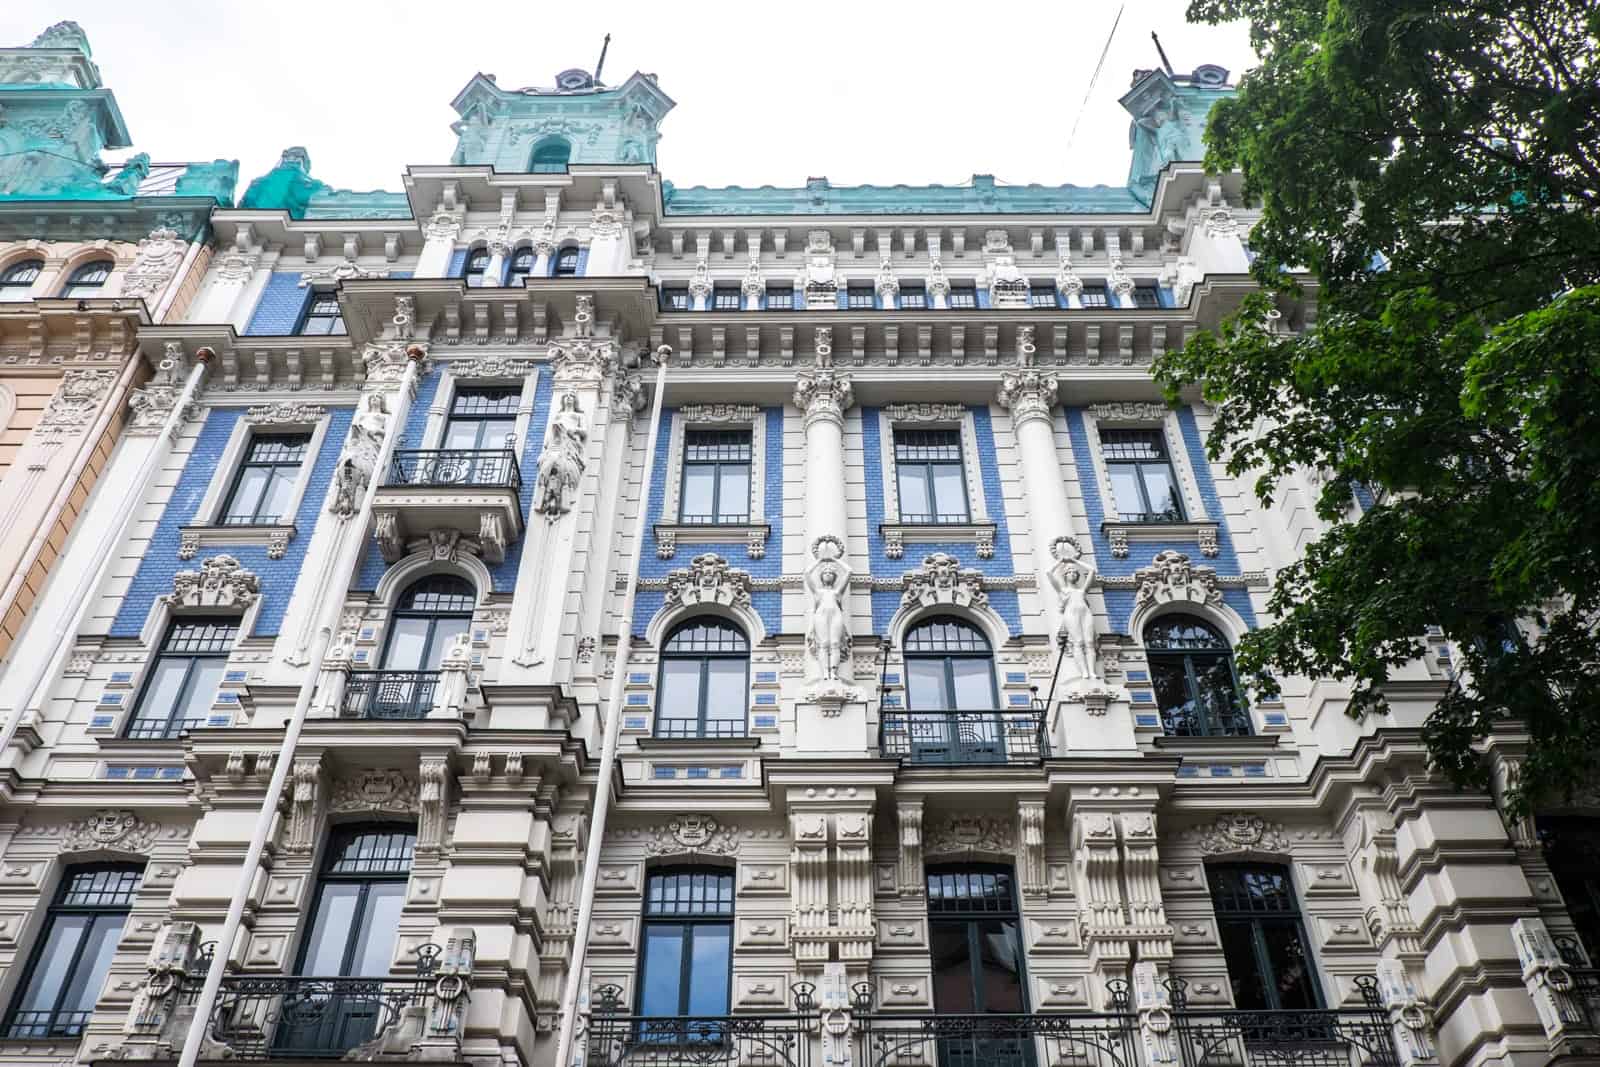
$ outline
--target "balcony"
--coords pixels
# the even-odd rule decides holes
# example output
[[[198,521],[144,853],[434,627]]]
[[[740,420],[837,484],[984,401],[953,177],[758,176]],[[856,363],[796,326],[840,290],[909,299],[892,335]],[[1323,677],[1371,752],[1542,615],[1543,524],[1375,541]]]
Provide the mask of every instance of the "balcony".
[[[796,1012],[783,1014],[689,1017],[646,1017],[625,1013],[620,988],[604,986],[594,991],[589,1020],[587,1061],[590,1067],[709,1067],[760,1064],[766,1067],[810,1067],[814,1034],[820,1021],[812,985],[802,982],[790,988]]]
[[[880,713],[879,747],[883,757],[898,758],[910,765],[950,766],[1035,764],[1049,754],[1045,728],[1045,710],[1037,700],[1030,707],[953,711],[926,711],[883,708]]]
[[[346,719],[381,720],[417,720],[427,718],[435,706],[441,671],[426,671],[365,670],[348,672],[339,706],[339,717]]]
[[[510,450],[397,450],[374,503],[375,537],[385,561],[395,563],[439,531],[457,534],[491,564],[503,563],[507,546],[522,535],[521,476],[515,452]]]

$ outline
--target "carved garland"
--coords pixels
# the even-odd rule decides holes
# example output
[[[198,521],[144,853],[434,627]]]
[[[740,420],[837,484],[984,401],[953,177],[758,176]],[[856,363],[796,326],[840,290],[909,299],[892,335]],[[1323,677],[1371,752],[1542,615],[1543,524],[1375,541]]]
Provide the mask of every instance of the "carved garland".
[[[173,576],[172,606],[184,608],[230,608],[247,609],[260,595],[260,581],[254,573],[243,569],[237,559],[228,555],[218,555],[202,561],[200,571],[180,571]]]
[[[1288,838],[1281,824],[1269,822],[1261,816],[1245,812],[1220,814],[1213,823],[1193,828],[1183,833],[1182,838],[1197,845],[1204,854],[1213,855],[1249,851],[1280,853],[1288,851]]]
[[[161,830],[161,826],[141,819],[131,810],[103,809],[84,818],[67,824],[61,842],[61,852],[66,853],[93,851],[107,849],[139,854],[148,854]]]

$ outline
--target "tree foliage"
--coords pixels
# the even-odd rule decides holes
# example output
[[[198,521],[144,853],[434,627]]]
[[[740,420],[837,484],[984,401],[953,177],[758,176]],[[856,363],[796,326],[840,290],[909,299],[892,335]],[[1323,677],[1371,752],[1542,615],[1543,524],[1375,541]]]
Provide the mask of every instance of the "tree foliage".
[[[1440,626],[1459,649],[1461,676],[1423,728],[1433,759],[1461,785],[1483,786],[1487,775],[1476,746],[1502,720],[1521,721],[1535,740],[1523,770],[1519,807],[1559,801],[1600,772],[1600,168],[1600,9],[1590,0],[1193,0],[1192,21],[1248,20],[1261,64],[1210,115],[1208,167],[1240,170],[1263,216],[1248,238],[1262,289],[1217,329],[1158,361],[1157,376],[1172,397],[1196,386],[1217,417],[1207,448],[1267,500],[1293,470],[1322,472],[1318,511],[1330,529],[1277,577],[1270,601],[1275,620],[1240,644],[1246,672],[1337,677],[1353,687],[1352,716],[1384,711],[1391,672],[1422,655],[1426,627]],[[1274,301],[1295,291],[1294,274],[1315,278],[1316,321],[1295,335],[1269,329]]]

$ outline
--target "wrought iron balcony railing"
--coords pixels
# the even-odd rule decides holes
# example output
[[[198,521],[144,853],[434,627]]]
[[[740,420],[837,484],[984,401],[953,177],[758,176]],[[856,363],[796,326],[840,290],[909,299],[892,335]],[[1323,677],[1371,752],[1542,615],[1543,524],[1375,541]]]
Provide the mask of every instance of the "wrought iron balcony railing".
[[[1590,965],[1588,954],[1577,937],[1569,935],[1557,935],[1552,938],[1566,967],[1566,973],[1571,983],[1571,995],[1586,1018],[1587,1029],[1600,1030],[1600,971]]]
[[[391,720],[412,720],[426,718],[434,706],[440,675],[439,671],[377,671],[349,671],[340,708],[340,718]]]
[[[880,753],[886,757],[898,757],[913,765],[981,765],[1033,763],[1048,755],[1044,706],[1035,700],[1033,706],[990,710],[928,711],[885,708],[880,711]]]
[[[779,1014],[683,1017],[642,1016],[626,1013],[618,986],[604,986],[593,993],[587,1038],[589,1067],[742,1067],[753,1063],[771,1067],[810,1067],[814,1034],[818,1032],[818,1015],[812,984],[802,983],[791,987],[796,1012]]]
[[[927,1067],[1046,1067],[1068,1063],[1081,1067],[1141,1067],[1140,1032],[1135,1017],[1127,1013],[1030,1013],[1020,1014],[857,1015],[855,1019],[856,1063],[860,1067],[899,1067],[905,1063]]]
[[[509,449],[494,450],[400,450],[393,454],[387,486],[505,488],[520,492],[521,484],[520,472],[515,452]]]

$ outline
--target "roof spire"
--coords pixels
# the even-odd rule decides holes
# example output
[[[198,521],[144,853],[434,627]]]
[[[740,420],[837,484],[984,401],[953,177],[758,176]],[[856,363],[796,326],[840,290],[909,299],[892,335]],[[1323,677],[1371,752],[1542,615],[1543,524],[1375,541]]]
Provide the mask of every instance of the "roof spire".
[[[600,79],[603,66],[611,37],[608,32],[604,38],[602,49],[594,74],[593,79],[596,85],[600,85]]]
[[[1175,76],[1175,73],[1155,31],[1152,31],[1151,36],[1159,55],[1166,74],[1170,77]]]

